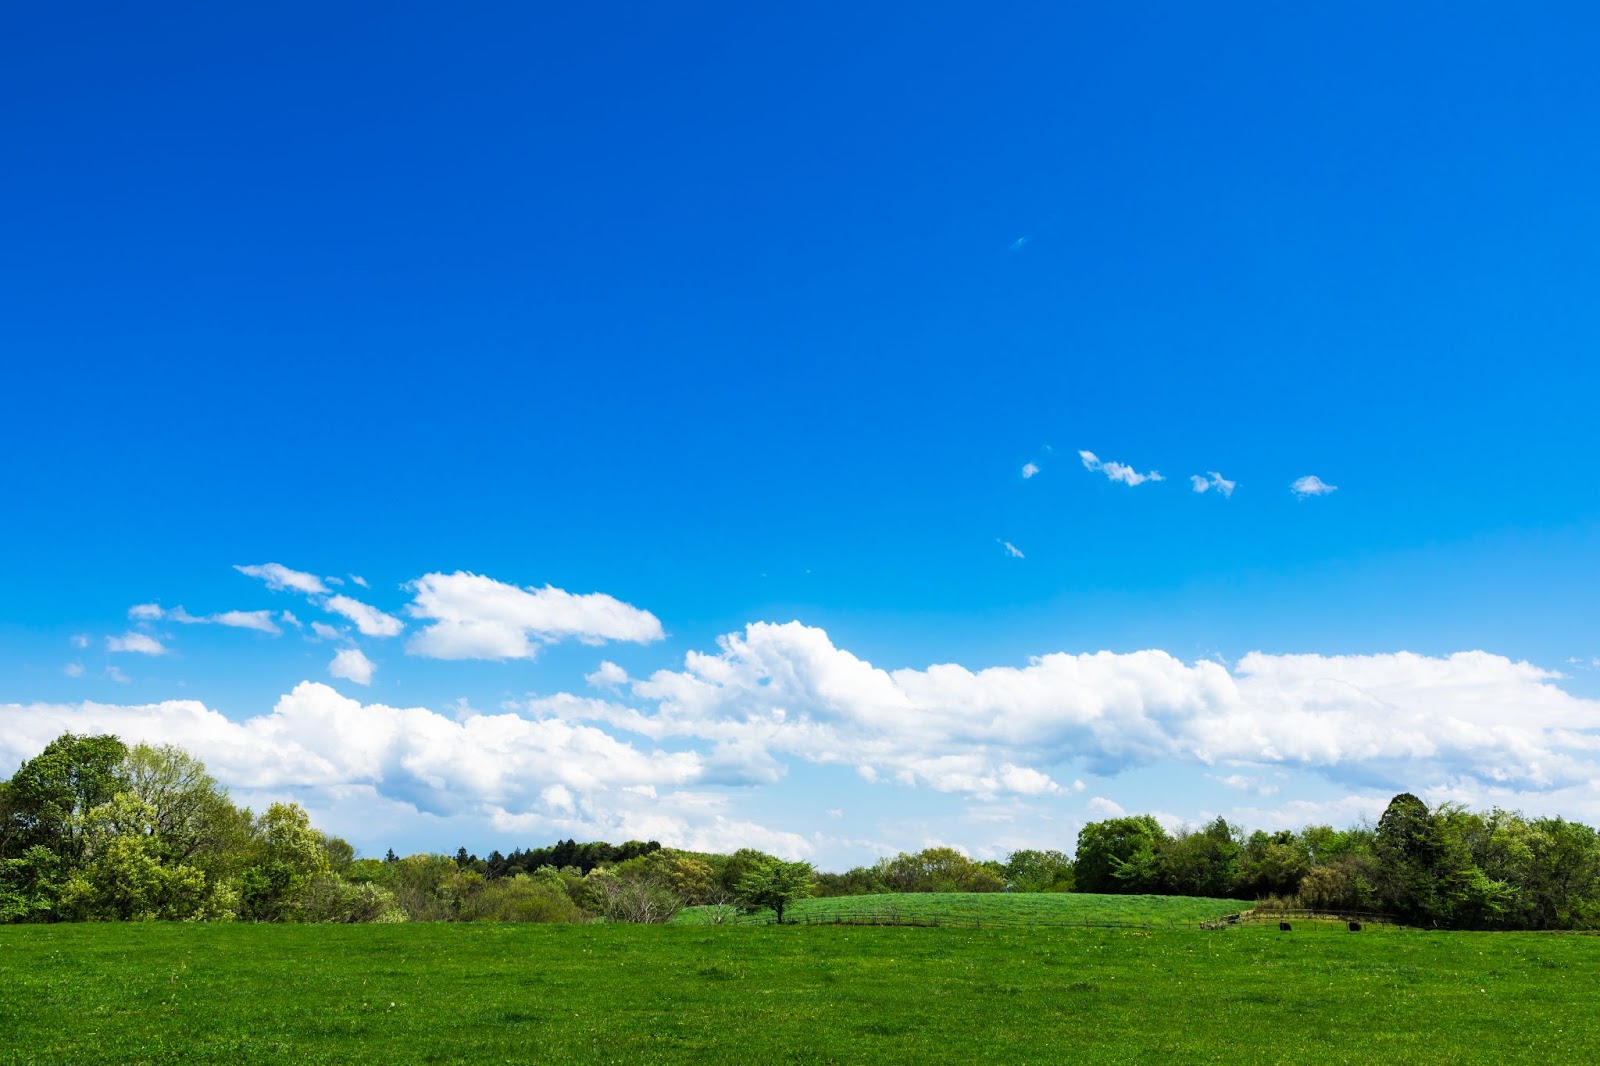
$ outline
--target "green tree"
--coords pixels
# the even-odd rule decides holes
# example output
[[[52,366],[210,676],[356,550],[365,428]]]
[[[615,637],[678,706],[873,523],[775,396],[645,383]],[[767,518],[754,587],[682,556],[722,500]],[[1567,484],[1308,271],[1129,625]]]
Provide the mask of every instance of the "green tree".
[[[782,924],[785,909],[791,903],[811,896],[813,891],[813,869],[808,862],[790,862],[774,859],[747,871],[737,887],[736,894],[741,904],[751,909],[768,907],[774,910],[778,924]]]
[[[274,803],[256,822],[251,859],[240,877],[241,916],[251,920],[264,921],[294,920],[300,917],[301,896],[315,880],[329,872],[329,860],[322,834],[311,825],[307,812],[297,804]]]
[[[207,886],[203,871],[172,860],[159,834],[155,807],[130,792],[120,792],[107,802],[75,817],[78,835],[83,844],[84,860],[70,875],[60,894],[63,913],[72,918],[94,920],[182,920],[206,916]]]
[[[1007,891],[1033,893],[1058,892],[1072,892],[1074,885],[1074,868],[1071,860],[1060,851],[1024,849],[1011,853],[1002,868]]]
[[[1224,897],[1231,894],[1238,879],[1240,846],[1227,822],[1220,816],[1197,831],[1182,830],[1159,844],[1157,851],[1158,884],[1167,894],[1216,897]]]
[[[1167,839],[1167,833],[1151,815],[1136,815],[1085,824],[1078,836],[1074,864],[1076,891],[1095,893],[1132,893],[1149,891],[1159,883],[1158,849]]]
[[[0,855],[19,855],[34,846],[44,846],[53,852],[69,867],[76,866],[84,855],[83,816],[125,789],[124,762],[128,749],[113,735],[83,736],[67,733],[51,741],[40,754],[23,763],[7,784],[5,799],[6,826],[0,827]]]

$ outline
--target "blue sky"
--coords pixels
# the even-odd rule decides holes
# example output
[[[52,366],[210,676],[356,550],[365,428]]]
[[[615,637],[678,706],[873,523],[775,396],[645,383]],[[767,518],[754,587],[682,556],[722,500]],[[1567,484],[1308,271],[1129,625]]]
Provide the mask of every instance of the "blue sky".
[[[247,801],[296,797],[365,850],[517,847],[570,835],[640,835],[708,847],[753,842],[834,866],[924,844],[1069,846],[1083,820],[1120,808],[1191,821],[1220,812],[1259,825],[1359,818],[1398,790],[1598,818],[1600,514],[1594,405],[1600,332],[1600,90],[1591,74],[1600,22],[1585,6],[1351,5],[1336,12],[1218,9],[833,5],[791,14],[709,4],[670,9],[292,5],[124,9],[65,4],[1,14],[0,343],[7,374],[0,438],[0,757],[13,764],[68,725],[189,743]],[[308,594],[238,570],[271,563],[317,582]],[[1310,475],[1337,491],[1293,492]]]

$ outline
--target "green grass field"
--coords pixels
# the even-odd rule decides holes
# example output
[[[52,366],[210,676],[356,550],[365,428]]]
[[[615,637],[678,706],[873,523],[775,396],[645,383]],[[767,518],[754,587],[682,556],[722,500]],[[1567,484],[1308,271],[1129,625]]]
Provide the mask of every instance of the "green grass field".
[[[1578,936],[1298,928],[1287,935],[1262,925],[1221,931],[1054,928],[1040,930],[823,926],[695,926],[420,924],[392,926],[146,925],[0,927],[0,1063],[597,1062],[638,1063],[1109,1062],[1579,1063],[1600,1060],[1600,939]]]
[[[959,893],[912,893],[819,898],[800,901],[786,909],[785,921],[807,922],[906,923],[1031,926],[1077,924],[1189,926],[1252,906],[1252,902],[1223,899],[1136,895]],[[721,908],[688,908],[675,919],[681,923],[704,923],[712,920]],[[774,917],[770,910],[730,920],[765,923]]]

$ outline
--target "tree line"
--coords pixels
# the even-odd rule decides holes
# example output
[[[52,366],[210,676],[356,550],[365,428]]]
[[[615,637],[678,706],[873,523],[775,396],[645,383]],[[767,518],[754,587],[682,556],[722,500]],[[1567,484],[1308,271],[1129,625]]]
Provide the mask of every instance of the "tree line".
[[[1582,823],[1446,804],[1431,808],[1410,793],[1395,796],[1376,825],[1248,833],[1218,818],[1200,828],[1169,831],[1148,814],[1089,822],[1078,834],[1075,851],[1022,849],[1001,860],[978,860],[950,847],[931,847],[840,872],[823,872],[748,848],[724,855],[665,848],[655,841],[563,842],[480,858],[466,851],[361,859],[347,842],[319,831],[297,804],[273,804],[260,814],[238,807],[195,757],[174,746],[126,745],[116,737],[64,734],[0,785],[0,921],[146,920],[359,921],[668,921],[684,906],[699,906],[709,921],[767,907],[782,921],[787,906],[806,897],[908,892],[1053,892],[1142,893],[1269,900],[1326,911],[1389,913],[1410,924],[1444,928],[1565,929],[1600,927],[1600,835]]]

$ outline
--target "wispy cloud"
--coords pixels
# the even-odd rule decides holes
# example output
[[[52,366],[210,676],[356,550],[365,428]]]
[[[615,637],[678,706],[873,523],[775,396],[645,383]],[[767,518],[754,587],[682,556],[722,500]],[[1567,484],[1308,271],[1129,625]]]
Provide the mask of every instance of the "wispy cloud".
[[[274,623],[272,612],[267,610],[247,611],[233,610],[206,615],[192,615],[181,605],[167,611],[153,603],[133,606],[128,612],[130,618],[143,621],[165,620],[186,625],[219,625],[227,627],[253,630],[278,636],[282,630]]]
[[[146,634],[130,631],[122,637],[107,637],[107,650],[114,653],[133,653],[154,656],[165,654],[169,650],[156,639]]]
[[[1291,491],[1300,498],[1328,495],[1338,490],[1338,486],[1326,483],[1316,475],[1306,475],[1294,481],[1291,485]]]
[[[322,579],[310,573],[296,571],[277,563],[266,563],[254,565],[237,565],[233,568],[242,574],[264,581],[269,589],[276,591],[295,591],[310,595],[325,594],[328,590]]]
[[[1031,238],[1027,236],[1021,236],[1012,242],[1008,249],[1013,252],[1019,252],[1030,242]]]
[[[85,668],[82,663],[76,662],[67,663],[63,668],[64,675],[70,678],[82,678],[85,673]]]
[[[1213,488],[1224,497],[1229,497],[1236,486],[1237,482],[1223,477],[1219,472],[1211,471],[1205,476],[1191,474],[1190,478],[1195,493],[1205,493]]]
[[[405,626],[400,620],[360,601],[343,595],[334,595],[322,605],[329,611],[343,616],[355,623],[359,632],[366,636],[391,637],[398,635]]]
[[[1166,480],[1156,470],[1141,474],[1131,467],[1117,461],[1103,461],[1093,452],[1081,449],[1078,454],[1085,468],[1089,470],[1102,472],[1110,480],[1124,483],[1130,486],[1136,486],[1147,481],[1160,482]]]
[[[1024,479],[1030,479],[1040,472],[1040,467],[1036,464],[1032,462],[1028,462],[1022,467],[1021,474]]]
[[[1009,557],[1020,559],[1026,558],[1024,553],[1009,541],[1000,541],[1000,543]]]

